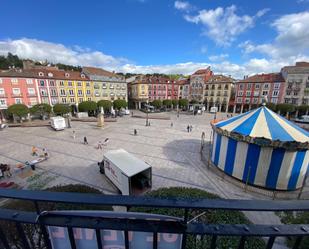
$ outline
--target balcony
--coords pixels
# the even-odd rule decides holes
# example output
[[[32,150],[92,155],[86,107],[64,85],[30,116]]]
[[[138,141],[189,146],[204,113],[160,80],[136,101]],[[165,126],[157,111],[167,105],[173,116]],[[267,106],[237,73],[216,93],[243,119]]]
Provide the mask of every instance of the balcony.
[[[7,98],[8,96],[4,93],[2,94],[0,94],[0,98]]]
[[[37,94],[35,93],[27,93],[27,96],[30,97],[37,97]]]
[[[23,96],[22,93],[17,94],[17,93],[14,94],[13,92],[11,95],[13,98],[18,97],[22,97]]]
[[[122,244],[114,248],[136,249],[129,242],[137,236],[147,243],[151,243],[154,249],[162,246],[164,234],[169,238],[173,237],[169,244],[175,243],[174,248],[186,248],[186,244],[190,241],[195,241],[195,248],[208,248],[215,249],[223,237],[239,237],[237,248],[245,248],[246,241],[253,236],[267,238],[266,248],[272,248],[277,237],[295,237],[293,248],[298,248],[304,237],[308,235],[309,228],[308,224],[269,225],[247,224],[222,224],[201,222],[197,217],[198,213],[223,210],[227,211],[244,210],[248,212],[274,211],[309,211],[309,200],[287,201],[249,200],[235,200],[221,199],[167,198],[161,199],[152,197],[91,194],[49,192],[43,191],[9,190],[0,189],[0,197],[4,198],[28,200],[34,204],[36,212],[0,208],[0,241],[5,249],[15,249],[4,226],[3,221],[9,221],[16,231],[14,235],[14,242],[19,241],[20,248],[33,249],[29,242],[29,232],[30,226],[36,232],[30,236],[41,238],[43,246],[48,249],[57,248],[52,246],[51,239],[56,237],[54,233],[49,234],[48,227],[61,227],[63,233],[61,243],[67,243],[70,248],[77,248],[77,244],[83,238],[81,229],[79,237],[74,230],[78,228],[88,228],[93,235],[88,238],[94,244],[93,248],[101,248],[106,237],[102,235],[103,230],[119,231],[121,239],[112,243]],[[118,206],[129,211],[131,207],[163,208],[169,210],[178,210],[178,213],[183,213],[183,217],[157,216],[147,213],[107,211],[81,212],[77,211],[73,212],[67,210],[63,211],[45,211],[43,207],[46,202],[58,204],[65,203],[75,205]],[[143,237],[138,232],[148,232],[147,236]],[[89,248],[78,246],[79,249]],[[190,219],[193,213],[194,219]]]

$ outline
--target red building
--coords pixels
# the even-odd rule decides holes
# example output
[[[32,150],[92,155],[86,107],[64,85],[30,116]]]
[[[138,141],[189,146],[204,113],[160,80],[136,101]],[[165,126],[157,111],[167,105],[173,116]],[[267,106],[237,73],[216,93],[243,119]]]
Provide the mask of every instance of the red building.
[[[8,106],[21,103],[30,106],[32,106],[39,103],[38,94],[38,90],[36,86],[36,80],[32,72],[26,72],[22,70],[17,69],[13,70],[1,72],[0,81],[0,109],[7,109]]]
[[[148,93],[149,101],[152,101],[157,99],[161,100],[168,99],[179,99],[179,85],[176,80],[171,79],[167,77],[153,76],[150,77],[149,76],[147,80],[148,84]]]
[[[234,112],[237,111],[241,113],[245,110],[250,110],[256,107],[261,104],[265,101],[276,104],[283,102],[283,97],[285,81],[281,74],[282,73],[272,73],[268,74],[260,74],[249,77],[245,77],[243,80],[236,82],[235,89],[235,99]]]

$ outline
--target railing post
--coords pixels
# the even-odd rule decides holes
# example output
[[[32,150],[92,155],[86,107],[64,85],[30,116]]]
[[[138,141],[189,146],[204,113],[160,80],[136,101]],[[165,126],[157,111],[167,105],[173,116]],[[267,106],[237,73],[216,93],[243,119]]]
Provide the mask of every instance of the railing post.
[[[182,249],[185,249],[186,248],[186,244],[187,236],[186,231],[185,231],[182,238]],[[184,211],[184,219],[183,221],[184,225],[187,225],[188,217],[188,211],[190,211],[186,208]]]
[[[251,171],[251,166],[249,166],[247,177],[246,179],[245,192],[247,192],[248,184]]]

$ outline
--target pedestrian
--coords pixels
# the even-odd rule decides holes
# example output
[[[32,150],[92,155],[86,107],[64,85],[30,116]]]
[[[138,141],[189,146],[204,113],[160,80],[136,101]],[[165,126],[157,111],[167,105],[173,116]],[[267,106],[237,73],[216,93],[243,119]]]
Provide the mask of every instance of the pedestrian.
[[[170,125],[171,125],[172,128],[173,126],[173,122],[172,121]]]
[[[44,158],[48,158],[48,153],[46,148],[43,148],[42,152],[43,150],[43,154]]]
[[[135,128],[134,130],[134,134],[136,137],[137,133],[137,130]]]
[[[98,143],[97,149],[103,150],[102,149],[102,142],[100,140]]]
[[[36,147],[34,146],[32,146],[32,156],[38,156],[37,151],[38,151]]]
[[[188,134],[190,131],[190,126],[188,124],[187,128]]]
[[[150,126],[150,120],[148,123],[148,126]]]
[[[74,129],[73,131],[73,137],[74,141],[76,137],[76,133]]]
[[[133,118],[133,112],[132,110],[131,115]]]
[[[193,127],[194,126],[190,125],[190,132],[192,132]]]
[[[87,138],[88,137],[84,136],[84,145],[88,144]]]

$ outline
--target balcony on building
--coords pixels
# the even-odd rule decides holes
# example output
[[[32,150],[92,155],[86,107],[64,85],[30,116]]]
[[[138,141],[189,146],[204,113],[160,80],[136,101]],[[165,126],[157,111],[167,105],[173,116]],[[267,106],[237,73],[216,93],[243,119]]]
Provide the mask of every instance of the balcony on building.
[[[24,95],[21,93],[12,93],[11,96],[15,98],[16,97],[21,97]]]
[[[5,93],[1,93],[3,94],[0,94],[0,98],[7,98],[8,97]]]
[[[36,97],[38,95],[35,93],[27,93],[27,96],[30,97]]]

